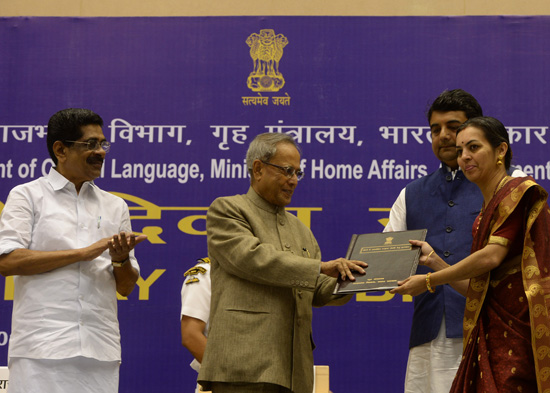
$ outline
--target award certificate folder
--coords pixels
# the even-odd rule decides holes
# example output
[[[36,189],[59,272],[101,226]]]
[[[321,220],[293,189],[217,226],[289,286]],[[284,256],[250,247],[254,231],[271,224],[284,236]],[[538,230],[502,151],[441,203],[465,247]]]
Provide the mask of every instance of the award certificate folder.
[[[409,243],[409,239],[424,241],[427,233],[427,229],[353,235],[345,259],[363,261],[369,264],[364,275],[352,272],[357,281],[339,280],[333,294],[346,294],[359,292],[384,291],[398,287],[397,282],[415,274],[421,253],[420,247],[414,247]]]

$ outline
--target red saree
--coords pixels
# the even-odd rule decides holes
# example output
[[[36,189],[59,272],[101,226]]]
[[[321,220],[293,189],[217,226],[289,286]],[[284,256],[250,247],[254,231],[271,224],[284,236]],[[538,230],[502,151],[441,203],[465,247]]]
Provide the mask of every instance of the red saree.
[[[493,197],[482,216],[474,224],[474,237],[472,253],[490,244],[502,244],[509,247],[508,255],[499,267],[490,272],[471,279],[467,295],[464,322],[464,349],[463,358],[451,389],[451,393],[480,392],[494,393],[511,392],[529,392],[550,393],[550,210],[546,201],[548,194],[543,188],[537,185],[531,177],[512,179]]]

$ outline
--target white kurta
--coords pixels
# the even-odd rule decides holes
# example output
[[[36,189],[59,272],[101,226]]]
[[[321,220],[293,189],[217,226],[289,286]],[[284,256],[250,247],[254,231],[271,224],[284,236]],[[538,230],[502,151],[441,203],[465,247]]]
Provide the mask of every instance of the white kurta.
[[[66,359],[80,356],[118,364],[121,359],[120,337],[117,312],[116,284],[108,250],[92,261],[82,261],[44,273],[25,276],[15,276],[12,327],[9,348],[9,358],[48,359]],[[74,185],[52,168],[47,176],[16,187],[10,192],[0,219],[0,254],[6,254],[18,249],[52,251],[83,248],[103,238],[110,237],[122,231],[131,232],[131,228],[128,207],[122,199],[99,189],[93,182],[84,182],[78,195]],[[139,267],[132,251],[130,257],[131,265],[139,271]]]

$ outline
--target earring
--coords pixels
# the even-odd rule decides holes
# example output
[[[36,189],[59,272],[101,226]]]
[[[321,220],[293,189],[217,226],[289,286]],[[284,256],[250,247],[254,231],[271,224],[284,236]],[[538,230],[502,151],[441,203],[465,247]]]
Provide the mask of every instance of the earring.
[[[496,163],[498,166],[503,164],[502,159],[502,158],[503,157],[499,156]]]

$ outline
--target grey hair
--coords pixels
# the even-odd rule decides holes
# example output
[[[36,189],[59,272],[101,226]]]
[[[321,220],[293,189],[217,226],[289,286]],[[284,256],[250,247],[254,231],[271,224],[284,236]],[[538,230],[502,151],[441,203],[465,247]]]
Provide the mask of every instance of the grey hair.
[[[259,160],[268,162],[277,152],[277,145],[280,143],[287,143],[293,145],[301,155],[301,150],[291,135],[280,133],[268,133],[258,134],[250,144],[246,156],[246,163],[249,172],[252,176],[253,164],[255,160]]]

